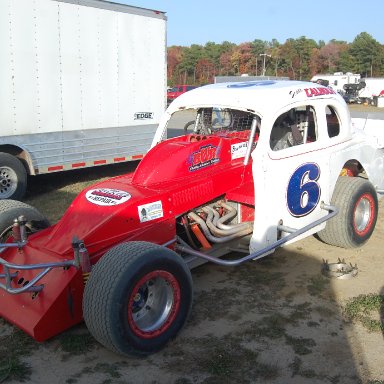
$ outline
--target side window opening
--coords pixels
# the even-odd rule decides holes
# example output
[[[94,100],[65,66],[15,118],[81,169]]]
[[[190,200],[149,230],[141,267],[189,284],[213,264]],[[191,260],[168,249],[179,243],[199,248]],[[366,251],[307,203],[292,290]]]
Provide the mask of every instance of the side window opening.
[[[338,136],[340,132],[340,124],[339,119],[336,112],[333,107],[327,105],[326,110],[326,119],[327,123],[328,135],[330,138]]]
[[[277,118],[272,128],[270,140],[270,146],[273,151],[277,151],[298,145],[306,144],[317,140],[317,129],[314,109],[310,106],[300,106],[292,109],[284,113]]]

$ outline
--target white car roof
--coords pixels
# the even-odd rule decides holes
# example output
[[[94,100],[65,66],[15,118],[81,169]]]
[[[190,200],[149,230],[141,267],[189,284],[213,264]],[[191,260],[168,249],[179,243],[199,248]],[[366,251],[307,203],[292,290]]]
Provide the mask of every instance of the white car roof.
[[[177,98],[168,108],[168,112],[172,113],[177,110],[189,107],[219,106],[244,110],[249,109],[263,115],[266,111],[277,110],[282,107],[298,101],[304,101],[306,105],[310,99],[327,98],[344,102],[342,97],[332,89],[321,85],[310,82],[282,80],[264,80],[260,81],[253,81],[222,83],[213,84],[200,87],[185,93]]]

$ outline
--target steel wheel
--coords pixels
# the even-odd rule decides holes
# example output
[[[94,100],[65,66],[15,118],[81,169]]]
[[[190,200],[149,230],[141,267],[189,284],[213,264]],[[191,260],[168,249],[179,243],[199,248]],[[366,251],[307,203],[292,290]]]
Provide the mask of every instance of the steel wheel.
[[[317,234],[320,239],[329,244],[339,246],[345,248],[352,248],[360,246],[366,242],[371,236],[374,230],[378,213],[378,203],[376,190],[372,184],[368,180],[358,177],[351,177],[343,176],[338,179],[332,198],[331,204],[339,208],[339,213],[327,223],[325,228]]]
[[[13,199],[17,200],[22,198],[26,192],[27,178],[27,173],[23,165],[19,159],[7,153],[0,152],[0,199]]]
[[[135,241],[120,244],[108,251],[93,267],[88,281],[85,287],[83,302],[83,313],[86,324],[92,335],[104,346],[114,351],[125,355],[134,353],[144,355],[154,352],[164,347],[168,341],[175,337],[183,326],[191,310],[193,291],[190,271],[183,259],[174,251],[155,244],[141,241]]]
[[[17,176],[16,172],[12,169],[8,167],[4,166],[3,166],[1,167],[0,168],[0,196],[4,199],[9,198],[13,196],[17,188],[18,177]]]
[[[180,303],[180,288],[179,284],[172,274],[165,271],[154,271],[144,276],[136,285],[133,290],[128,305],[128,320],[133,330],[138,336],[145,337],[155,337],[165,331],[172,323],[178,311]]]
[[[372,195],[368,194],[363,194],[360,198],[356,204],[354,214],[354,226],[355,230],[360,236],[364,236],[371,226],[374,218],[375,207],[375,203]]]

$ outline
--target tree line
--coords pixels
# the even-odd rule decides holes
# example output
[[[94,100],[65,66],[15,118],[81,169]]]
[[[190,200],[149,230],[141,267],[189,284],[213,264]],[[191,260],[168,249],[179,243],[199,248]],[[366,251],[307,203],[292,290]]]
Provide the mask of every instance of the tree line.
[[[170,46],[167,53],[168,65],[168,85],[183,84],[202,85],[214,82],[214,76],[232,76],[244,74],[260,76],[276,76],[299,80],[309,80],[313,75],[338,72],[347,72],[358,73],[363,77],[384,77],[384,46],[377,41],[367,32],[362,32],[350,43],[333,39],[327,43],[323,41],[317,42],[304,36],[296,39],[288,39],[281,45],[275,38],[271,41],[264,41],[257,39],[251,42],[245,42],[238,45],[227,41],[220,44],[208,42],[204,45],[193,44],[189,47],[177,46]]]

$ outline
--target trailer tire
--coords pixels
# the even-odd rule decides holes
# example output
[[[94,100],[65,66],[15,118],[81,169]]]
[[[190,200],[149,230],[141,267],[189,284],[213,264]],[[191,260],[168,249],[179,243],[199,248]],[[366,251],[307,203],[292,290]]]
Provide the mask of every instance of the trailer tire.
[[[0,152],[0,199],[11,199],[18,200],[22,198],[25,194],[27,185],[27,173],[25,168],[21,162],[18,158],[7,153]]]
[[[83,300],[83,314],[86,325],[93,336],[105,347],[115,352],[125,355],[132,354],[147,355],[161,349],[168,341],[176,336],[184,324],[191,310],[193,291],[190,271],[183,259],[176,253],[169,249],[155,244],[139,241],[135,241],[127,243],[123,243],[109,250],[95,265],[86,284]]]
[[[377,194],[373,185],[368,181],[362,178],[356,177],[339,177],[332,197],[331,204],[339,208],[339,213],[327,223],[325,229],[317,233],[319,238],[326,243],[344,248],[355,248],[364,244],[371,236],[374,230],[377,219],[378,211],[378,203]]]
[[[22,215],[26,218],[27,222],[26,227],[28,233],[33,233],[51,226],[47,218],[35,208],[25,203],[19,201],[6,199],[8,200],[0,200],[0,243],[5,242],[12,233],[12,227],[15,219]]]

